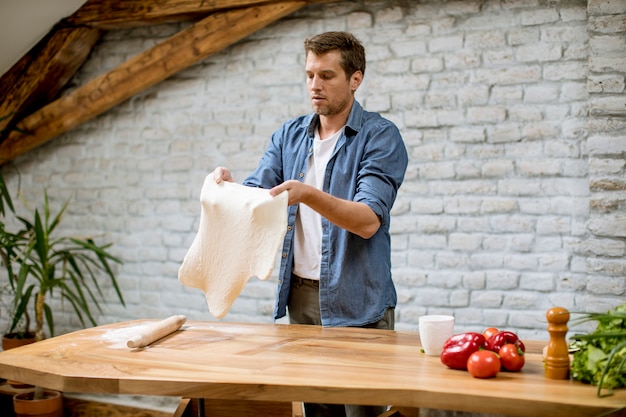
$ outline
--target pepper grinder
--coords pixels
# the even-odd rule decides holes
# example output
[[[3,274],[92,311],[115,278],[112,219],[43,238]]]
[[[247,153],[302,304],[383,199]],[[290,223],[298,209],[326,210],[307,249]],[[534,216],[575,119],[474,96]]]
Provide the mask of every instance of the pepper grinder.
[[[547,311],[546,316],[548,323],[548,331],[550,334],[550,338],[545,359],[545,376],[550,379],[568,379],[569,375],[569,351],[565,336],[568,330],[567,323],[570,317],[569,311],[562,307],[554,307]]]

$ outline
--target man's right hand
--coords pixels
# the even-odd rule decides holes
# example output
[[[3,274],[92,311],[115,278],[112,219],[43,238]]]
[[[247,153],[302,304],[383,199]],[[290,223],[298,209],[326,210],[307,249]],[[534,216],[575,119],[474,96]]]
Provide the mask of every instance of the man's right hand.
[[[219,167],[215,168],[212,174],[214,179],[217,184],[221,183],[223,181],[230,182],[234,182],[234,178],[233,178],[231,173],[228,168],[222,167]]]

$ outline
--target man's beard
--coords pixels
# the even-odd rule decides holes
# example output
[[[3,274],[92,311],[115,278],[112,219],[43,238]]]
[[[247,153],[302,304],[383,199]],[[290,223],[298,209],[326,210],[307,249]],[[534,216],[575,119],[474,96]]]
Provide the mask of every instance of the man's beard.
[[[330,104],[315,106],[313,108],[316,114],[322,116],[330,116],[341,113],[349,104],[349,100],[345,100],[341,102],[334,104]]]

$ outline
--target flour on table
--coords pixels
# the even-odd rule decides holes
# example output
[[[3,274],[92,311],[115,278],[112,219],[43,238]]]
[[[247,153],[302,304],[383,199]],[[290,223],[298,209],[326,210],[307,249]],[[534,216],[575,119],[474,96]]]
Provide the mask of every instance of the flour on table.
[[[210,313],[218,319],[224,317],[246,284],[253,276],[266,281],[270,276],[287,229],[287,211],[288,195],[286,191],[275,197],[270,196],[269,190],[249,187],[229,182],[216,183],[211,173],[205,179],[201,194],[201,212],[199,230],[181,265],[178,274],[179,281],[187,286],[200,289],[204,291]]]
[[[149,328],[149,322],[144,324],[138,324],[126,327],[108,330],[102,334],[101,339],[107,343],[107,347],[111,348],[122,349],[127,349],[127,341],[132,337],[145,331]]]

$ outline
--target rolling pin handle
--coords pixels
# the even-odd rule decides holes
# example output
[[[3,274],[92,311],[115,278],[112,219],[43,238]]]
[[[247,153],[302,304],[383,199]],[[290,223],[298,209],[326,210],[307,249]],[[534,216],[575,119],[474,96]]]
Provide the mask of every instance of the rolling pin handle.
[[[127,341],[127,346],[131,348],[133,348],[140,347],[142,342],[142,337],[140,336],[134,336]]]
[[[545,376],[550,379],[568,379],[570,366],[568,345],[565,336],[568,330],[567,324],[571,315],[567,309],[560,307],[554,307],[547,311],[546,316],[548,323],[548,331],[550,335],[550,340],[547,349],[545,360]]]

